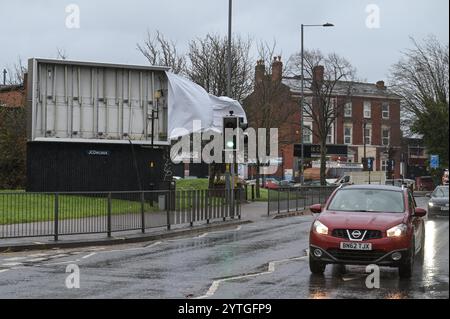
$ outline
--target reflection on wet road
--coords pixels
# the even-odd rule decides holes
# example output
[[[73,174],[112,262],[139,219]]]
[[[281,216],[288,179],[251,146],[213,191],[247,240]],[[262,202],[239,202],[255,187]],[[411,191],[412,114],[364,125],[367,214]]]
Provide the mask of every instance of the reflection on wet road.
[[[320,299],[325,298],[449,298],[449,267],[448,218],[427,221],[425,254],[422,262],[417,261],[412,280],[399,280],[396,269],[381,268],[380,289],[368,289],[365,284],[367,276],[365,267],[341,266],[328,266],[324,276],[314,276],[310,273],[306,256],[309,229],[313,218],[306,216],[277,220],[267,220],[224,231],[209,233],[194,237],[132,245],[79,250],[59,250],[35,253],[7,254],[0,255],[0,298],[253,298],[257,299],[300,298]],[[80,289],[66,289],[65,282],[67,275],[65,267],[69,264],[77,264],[80,269]]]

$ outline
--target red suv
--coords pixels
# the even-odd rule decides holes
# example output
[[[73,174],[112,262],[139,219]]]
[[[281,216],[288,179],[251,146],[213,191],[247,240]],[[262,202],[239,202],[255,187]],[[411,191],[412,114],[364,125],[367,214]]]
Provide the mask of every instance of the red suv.
[[[314,205],[310,207],[311,211],[319,214],[312,226],[310,233],[310,242],[309,261],[311,273],[322,274],[328,264],[368,265],[373,264],[381,266],[398,267],[400,278],[411,278],[415,256],[424,252],[425,229],[423,217],[427,214],[425,209],[417,208],[414,198],[408,188],[380,185],[353,185],[338,188],[330,197],[325,205]]]

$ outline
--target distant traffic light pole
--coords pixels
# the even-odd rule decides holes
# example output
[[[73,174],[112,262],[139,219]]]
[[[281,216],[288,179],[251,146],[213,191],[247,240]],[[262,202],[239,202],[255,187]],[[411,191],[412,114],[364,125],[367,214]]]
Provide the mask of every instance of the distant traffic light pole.
[[[232,60],[231,56],[232,52],[232,0],[229,0],[228,25],[228,38],[227,61],[227,93],[228,97],[232,98],[232,88],[231,84],[232,72]],[[235,154],[233,149],[233,160],[230,166],[230,170],[226,169],[226,189],[230,190],[230,194],[231,216],[234,216],[234,193],[235,171]],[[230,174],[231,176],[231,183],[230,180]],[[225,148],[227,147],[225,144]],[[225,133],[225,126],[224,131]]]

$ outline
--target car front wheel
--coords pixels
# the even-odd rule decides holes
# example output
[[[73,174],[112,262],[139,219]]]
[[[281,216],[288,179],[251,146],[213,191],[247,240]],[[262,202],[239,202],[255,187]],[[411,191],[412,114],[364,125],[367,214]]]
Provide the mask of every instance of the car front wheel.
[[[413,244],[408,252],[407,256],[408,255],[406,260],[400,265],[398,269],[399,273],[399,277],[403,279],[408,279],[412,277],[414,262],[415,249],[415,245]]]
[[[310,256],[309,258],[309,262],[310,270],[313,274],[320,275],[321,275],[324,273],[326,266],[327,265],[323,263],[315,260]]]

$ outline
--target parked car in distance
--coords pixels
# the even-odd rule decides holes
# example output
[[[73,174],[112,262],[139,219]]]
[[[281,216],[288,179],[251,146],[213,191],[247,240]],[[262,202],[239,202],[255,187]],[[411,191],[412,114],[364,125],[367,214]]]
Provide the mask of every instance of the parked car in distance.
[[[315,274],[323,274],[327,264],[360,265],[376,264],[380,266],[397,267],[401,278],[411,278],[414,262],[416,255],[423,256],[425,239],[425,226],[423,217],[427,214],[425,209],[417,208],[414,198],[409,189],[383,185],[350,185],[334,191],[324,206],[319,204],[311,206],[310,210],[314,213],[319,214],[313,223],[310,232],[309,263],[311,272]]]
[[[435,185],[432,177],[430,176],[422,176],[416,178],[416,189],[419,191],[432,191],[435,189]]]
[[[278,189],[279,187],[279,181],[277,179],[273,178],[266,178],[263,182],[263,183],[262,187],[268,189]]]
[[[305,181],[303,185],[304,186],[318,187],[322,186],[320,180],[314,180],[312,181]],[[327,181],[326,182],[326,186],[330,186],[335,184],[332,184]]]
[[[437,216],[438,215],[445,216],[449,217],[449,186],[438,186],[431,194],[427,194],[427,197],[431,197],[428,204],[428,211],[429,217]]]

